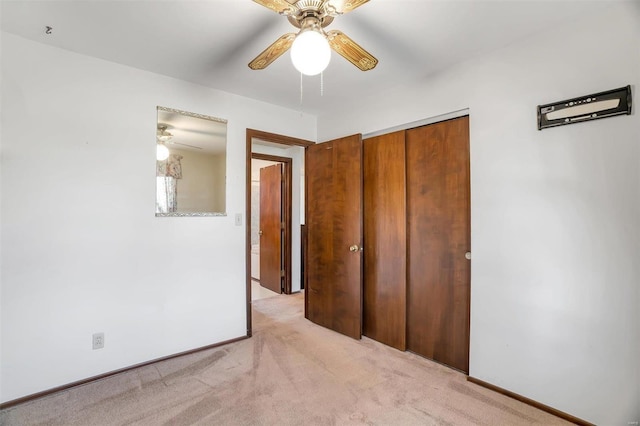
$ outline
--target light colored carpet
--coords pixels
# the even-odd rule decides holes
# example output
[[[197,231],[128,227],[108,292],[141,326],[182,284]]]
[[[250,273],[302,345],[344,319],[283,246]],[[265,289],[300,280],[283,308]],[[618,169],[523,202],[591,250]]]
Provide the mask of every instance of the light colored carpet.
[[[254,302],[254,337],[218,348],[140,368],[8,409],[0,413],[0,423],[4,425],[343,425],[496,425],[569,424],[553,416],[504,396],[467,382],[464,375],[413,354],[401,352],[366,338],[356,341],[315,325],[303,318],[303,294],[278,296]]]

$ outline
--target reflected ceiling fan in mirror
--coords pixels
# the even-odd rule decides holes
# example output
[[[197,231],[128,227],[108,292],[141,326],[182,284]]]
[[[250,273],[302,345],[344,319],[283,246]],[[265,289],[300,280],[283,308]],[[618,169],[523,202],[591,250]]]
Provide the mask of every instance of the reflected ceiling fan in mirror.
[[[174,135],[167,131],[168,126],[163,124],[159,124],[157,127],[157,138],[159,142],[166,142],[172,138],[173,136]]]
[[[199,146],[196,146],[179,142],[176,142],[173,138],[174,135],[167,130],[170,127],[166,124],[159,123],[157,127],[157,139],[159,144],[179,145],[190,148],[195,149],[202,150],[203,148]],[[184,131],[189,131],[185,129]]]
[[[298,33],[288,33],[283,35],[248,64],[252,70],[263,70],[284,53],[291,48],[291,58],[296,69],[306,75],[316,75],[322,72],[329,64],[332,49],[363,71],[368,71],[376,67],[378,60],[339,30],[323,30],[333,21],[335,16],[350,12],[370,0],[253,0],[253,1],[282,15],[286,16],[291,24],[300,29]]]
[[[173,135],[167,131],[167,125],[158,125],[157,130],[157,135],[156,158],[159,161],[164,161],[168,158],[170,154],[168,149],[165,144],[165,143],[173,137]]]

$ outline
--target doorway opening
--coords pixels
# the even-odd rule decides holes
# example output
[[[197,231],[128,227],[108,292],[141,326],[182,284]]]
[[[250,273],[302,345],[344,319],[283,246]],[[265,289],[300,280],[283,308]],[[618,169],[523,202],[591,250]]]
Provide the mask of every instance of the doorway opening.
[[[262,154],[252,153],[251,204],[251,263],[252,301],[281,294],[292,294],[291,260],[292,184],[291,178],[292,172],[292,158]]]
[[[256,285],[251,276],[260,280],[258,290],[269,285],[265,280],[266,264],[262,258],[267,247],[257,248],[261,241],[259,231],[262,230],[265,237],[267,230],[253,226],[255,222],[259,222],[258,209],[252,208],[253,200],[256,196],[255,181],[252,171],[252,163],[254,159],[271,161],[275,164],[280,164],[283,183],[281,189],[281,204],[277,199],[273,202],[273,206],[281,205],[281,220],[272,220],[270,235],[275,241],[269,243],[276,260],[272,258],[270,286],[277,293],[290,294],[300,292],[304,279],[302,269],[302,224],[304,224],[304,166],[305,148],[315,144],[310,141],[251,129],[247,129],[246,134],[246,283],[246,294],[247,336],[252,336],[251,307],[253,289]],[[255,268],[258,258],[262,264],[259,268]],[[256,278],[256,269],[260,272]],[[259,257],[255,256],[259,251]]]

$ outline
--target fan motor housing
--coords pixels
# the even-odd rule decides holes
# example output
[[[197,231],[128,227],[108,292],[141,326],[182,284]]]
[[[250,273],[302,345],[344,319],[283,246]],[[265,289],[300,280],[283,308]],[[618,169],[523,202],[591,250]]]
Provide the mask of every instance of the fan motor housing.
[[[333,21],[335,13],[337,13],[334,7],[327,2],[322,0],[300,0],[294,4],[295,10],[291,15],[287,16],[288,19],[291,24],[298,28],[304,28],[304,22],[309,18],[314,18],[319,24],[321,28],[328,26]]]

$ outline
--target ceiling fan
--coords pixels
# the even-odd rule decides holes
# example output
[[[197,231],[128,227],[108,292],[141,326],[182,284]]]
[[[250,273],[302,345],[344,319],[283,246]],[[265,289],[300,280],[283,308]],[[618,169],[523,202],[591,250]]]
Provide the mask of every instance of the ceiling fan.
[[[333,21],[335,16],[350,12],[370,0],[252,0],[255,2],[288,18],[289,22],[300,30],[297,34],[293,33],[284,34],[249,63],[249,67],[253,70],[263,70],[290,48],[293,64],[301,73],[308,75],[316,75],[323,71],[330,61],[331,48],[362,71],[367,71],[376,67],[378,60],[339,30],[323,30]]]
[[[180,145],[194,149],[202,150],[204,148],[197,146],[191,145],[174,141],[172,133],[168,132],[168,125],[159,123],[157,127],[157,139],[159,143],[164,144],[176,145]]]

